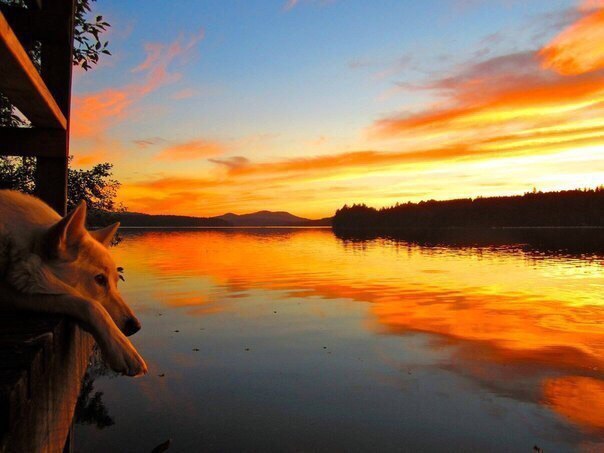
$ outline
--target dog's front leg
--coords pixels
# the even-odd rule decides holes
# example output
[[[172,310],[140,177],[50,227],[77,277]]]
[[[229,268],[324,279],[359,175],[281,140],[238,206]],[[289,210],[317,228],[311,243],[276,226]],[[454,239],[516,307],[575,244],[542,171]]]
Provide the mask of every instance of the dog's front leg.
[[[0,305],[21,310],[62,314],[70,316],[82,323],[84,328],[91,332],[100,348],[106,361],[113,370],[131,376],[137,376],[147,373],[147,365],[131,343],[119,329],[107,312],[98,302],[80,296],[68,294],[54,295],[32,294],[26,294],[18,292],[5,283],[0,283]]]

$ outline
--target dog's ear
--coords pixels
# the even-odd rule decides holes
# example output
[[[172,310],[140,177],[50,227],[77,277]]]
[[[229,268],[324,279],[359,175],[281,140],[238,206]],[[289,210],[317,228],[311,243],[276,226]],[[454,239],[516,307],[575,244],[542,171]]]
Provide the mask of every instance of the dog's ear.
[[[87,208],[86,203],[82,200],[77,207],[49,229],[45,236],[44,245],[45,252],[50,256],[64,258],[74,258],[77,253],[77,246],[86,233],[85,225]]]
[[[91,236],[106,247],[110,246],[117,231],[120,225],[120,222],[117,222],[101,229],[88,232],[92,235]]]

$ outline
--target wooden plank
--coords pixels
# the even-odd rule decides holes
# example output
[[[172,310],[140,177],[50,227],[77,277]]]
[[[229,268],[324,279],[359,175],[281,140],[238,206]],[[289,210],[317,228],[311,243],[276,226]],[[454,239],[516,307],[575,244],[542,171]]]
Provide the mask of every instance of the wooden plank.
[[[6,332],[0,337],[0,353],[3,365],[0,369],[0,452],[62,452],[70,431],[76,402],[80,391],[81,382],[87,367],[94,340],[72,321],[64,317],[27,313],[13,313],[1,312],[0,317],[0,331]]]
[[[0,62],[0,91],[7,96],[12,103],[29,119],[34,126],[67,129],[67,121],[65,116],[30,59],[23,47],[10,27],[4,15],[0,11]]]
[[[5,127],[0,129],[0,155],[9,156],[26,156],[31,157],[35,156],[50,157],[65,157],[66,150],[65,137],[65,132],[58,129],[36,128],[15,128]]]

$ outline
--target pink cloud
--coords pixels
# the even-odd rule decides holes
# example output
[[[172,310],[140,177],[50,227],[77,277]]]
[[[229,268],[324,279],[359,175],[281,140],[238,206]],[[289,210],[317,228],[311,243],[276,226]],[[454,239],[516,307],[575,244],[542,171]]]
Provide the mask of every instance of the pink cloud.
[[[180,100],[189,99],[196,96],[200,94],[201,93],[197,90],[192,88],[184,88],[184,89],[177,91],[171,95],[170,94],[170,99],[175,100]]]
[[[143,62],[132,69],[131,72],[142,74],[137,81],[121,87],[113,87],[99,92],[76,96],[73,101],[71,132],[74,138],[93,138],[104,133],[110,126],[127,118],[132,114],[132,107],[151,93],[164,86],[175,82],[181,78],[181,73],[170,70],[175,63],[182,65],[187,63],[190,59],[194,48],[205,37],[202,29],[201,31],[188,37],[181,34],[176,40],[168,44],[149,43],[145,45],[145,58]]]

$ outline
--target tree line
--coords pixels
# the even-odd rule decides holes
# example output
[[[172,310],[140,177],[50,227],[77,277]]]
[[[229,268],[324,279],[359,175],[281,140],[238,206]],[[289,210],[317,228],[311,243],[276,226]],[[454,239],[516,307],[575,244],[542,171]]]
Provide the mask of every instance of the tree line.
[[[604,226],[604,185],[593,189],[581,189],[549,192],[533,191],[520,196],[485,197],[457,199],[442,201],[431,200],[414,203],[410,202],[380,209],[376,209],[363,204],[346,205],[337,211],[333,219],[333,229],[347,230],[398,229],[409,228],[530,227]]]

